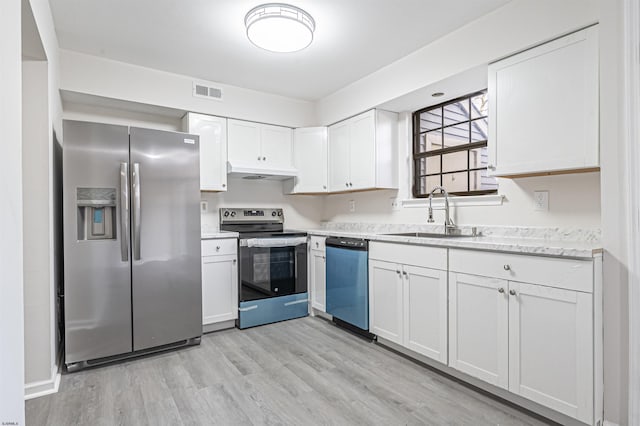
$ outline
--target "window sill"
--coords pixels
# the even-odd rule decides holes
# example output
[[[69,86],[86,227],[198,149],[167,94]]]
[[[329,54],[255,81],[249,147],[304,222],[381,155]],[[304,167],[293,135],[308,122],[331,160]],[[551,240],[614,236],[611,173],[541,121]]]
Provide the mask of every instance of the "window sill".
[[[480,206],[497,206],[502,205],[505,197],[504,195],[496,194],[492,194],[490,195],[464,196],[453,196],[449,197],[449,202],[450,206],[455,207]],[[429,206],[429,198],[414,198],[412,199],[401,200],[402,207],[407,208],[424,208]],[[444,197],[432,198],[432,206],[435,208],[444,208],[445,202]]]

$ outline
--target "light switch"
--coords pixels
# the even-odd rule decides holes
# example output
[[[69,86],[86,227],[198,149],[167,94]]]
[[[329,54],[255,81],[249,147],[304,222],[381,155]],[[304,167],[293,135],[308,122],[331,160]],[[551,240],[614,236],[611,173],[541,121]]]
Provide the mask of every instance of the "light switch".
[[[201,201],[200,206],[201,204],[201,213],[207,213],[208,211],[208,202],[206,201]]]
[[[348,202],[349,207],[349,211],[351,212],[355,212],[355,200],[349,200],[349,204]]]

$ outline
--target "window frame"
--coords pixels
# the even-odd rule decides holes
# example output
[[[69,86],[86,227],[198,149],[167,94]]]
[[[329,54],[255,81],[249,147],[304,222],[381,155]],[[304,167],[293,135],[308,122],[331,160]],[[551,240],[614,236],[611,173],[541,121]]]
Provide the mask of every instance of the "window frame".
[[[413,166],[412,187],[412,194],[414,198],[426,198],[429,196],[428,192],[423,193],[419,193],[420,181],[421,178],[427,176],[440,176],[440,186],[442,186],[443,175],[466,172],[467,182],[467,188],[470,187],[471,172],[488,169],[487,167],[475,168],[470,168],[469,155],[473,149],[487,147],[488,143],[488,138],[481,141],[471,142],[471,123],[476,120],[487,118],[489,114],[472,118],[470,110],[468,120],[446,125],[444,125],[445,116],[444,111],[444,107],[464,101],[470,102],[475,97],[482,94],[487,94],[487,89],[484,89],[471,93],[417,110],[412,113],[412,162]],[[420,136],[429,132],[437,130],[443,131],[448,128],[457,126],[464,123],[469,123],[469,143],[424,152],[419,152],[420,140]],[[467,151],[467,168],[455,171],[443,172],[443,155],[448,154]],[[441,126],[424,132],[420,132],[420,117],[422,113],[433,110],[441,107],[442,112],[441,117]],[[440,172],[436,173],[421,175],[419,173],[419,163],[421,159],[440,156]],[[471,196],[497,194],[498,188],[482,190],[449,192],[450,195],[463,196]],[[439,196],[442,194],[433,194]]]

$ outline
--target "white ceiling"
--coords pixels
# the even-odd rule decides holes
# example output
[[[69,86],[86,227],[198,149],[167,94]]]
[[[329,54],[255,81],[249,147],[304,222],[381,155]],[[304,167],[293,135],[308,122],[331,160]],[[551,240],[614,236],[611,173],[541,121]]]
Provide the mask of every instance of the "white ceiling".
[[[314,41],[310,47],[298,53],[278,54],[264,51],[252,45],[245,36],[244,15],[253,7],[264,2],[257,0],[50,0],[60,47],[197,78],[307,100],[317,100],[367,75],[473,20],[505,4],[511,0],[292,0],[288,2],[311,13],[317,23]]]

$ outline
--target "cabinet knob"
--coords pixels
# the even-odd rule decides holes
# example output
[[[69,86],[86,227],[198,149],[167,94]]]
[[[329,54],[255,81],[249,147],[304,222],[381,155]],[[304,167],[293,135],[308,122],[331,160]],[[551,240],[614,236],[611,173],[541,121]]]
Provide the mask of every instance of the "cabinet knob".
[[[266,161],[266,157],[262,157],[262,160],[265,161]]]
[[[498,288],[498,292],[502,294],[505,292],[505,289],[501,287],[502,288]]]
[[[225,188],[226,186],[226,184],[222,184],[222,187]]]
[[[348,187],[349,185],[348,181],[346,184],[345,182],[345,186]]]
[[[259,161],[260,161],[262,157],[258,156],[257,159]]]
[[[327,188],[326,185],[323,185],[323,189],[326,189]]]
[[[495,166],[491,164],[490,163],[487,167],[487,169],[491,170],[495,170]]]
[[[511,269],[510,265],[506,264],[503,267],[504,270],[506,271],[510,271]]]
[[[406,271],[404,271],[401,273],[405,276],[407,276],[408,275]]]
[[[233,259],[233,264],[236,264],[237,260],[235,259]]]
[[[317,242],[315,243],[316,247],[319,247],[319,242]]]
[[[396,272],[399,276],[401,273],[401,271],[400,270],[396,270]]]
[[[509,291],[509,294],[513,296],[516,296],[516,291],[512,289],[512,290]]]
[[[221,247],[220,246],[216,246],[216,251],[219,251]]]
[[[350,182],[349,185],[351,187],[354,185]]]

